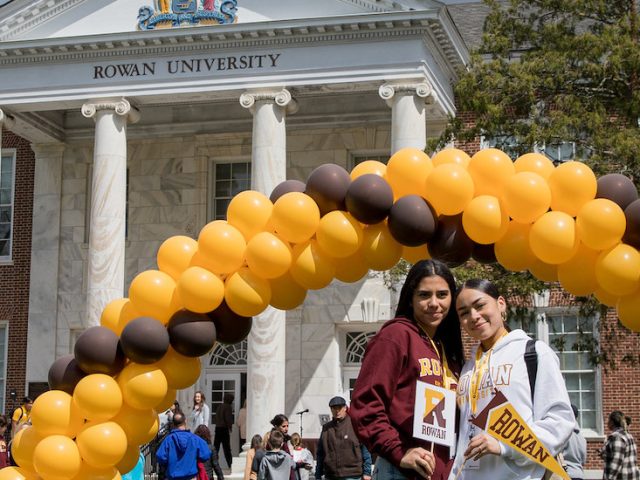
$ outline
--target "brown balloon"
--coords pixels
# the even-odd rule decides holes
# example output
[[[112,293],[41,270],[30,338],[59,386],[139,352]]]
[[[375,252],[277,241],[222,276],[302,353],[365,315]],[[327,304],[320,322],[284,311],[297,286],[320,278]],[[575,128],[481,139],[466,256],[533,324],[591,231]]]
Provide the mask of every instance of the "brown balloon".
[[[494,249],[494,244],[479,244],[474,242],[472,250],[471,257],[478,262],[484,264],[492,264],[497,262]]]
[[[616,203],[624,210],[631,203],[638,199],[638,192],[632,180],[621,174],[607,174],[597,179],[597,189],[596,198],[603,198],[608,199]]]
[[[400,244],[407,246],[418,246],[426,243],[432,240],[439,224],[434,211],[427,201],[418,195],[408,195],[400,198],[394,203],[389,213],[388,220],[388,227],[391,234]]]
[[[86,374],[101,373],[109,375],[114,375],[121,371],[125,364],[126,358],[122,349],[118,336],[112,331],[107,328],[100,326],[95,326],[84,331],[77,339],[74,349],[74,355],[77,363]]]
[[[472,252],[474,242],[467,236],[462,225],[462,213],[454,216],[440,216],[438,220],[438,226],[434,238],[428,245],[429,252],[433,258],[443,261],[450,267],[455,267],[460,265],[467,261],[470,257]]]
[[[626,229],[622,239],[624,243],[632,246],[639,250],[640,250],[640,199],[629,204],[624,211],[626,219]]]
[[[72,395],[75,387],[80,380],[87,375],[79,366],[71,353],[55,360],[51,366],[48,373],[48,383],[51,390],[61,390]]]
[[[160,360],[166,353],[169,347],[169,334],[165,326],[156,319],[149,317],[138,317],[127,324],[121,334],[121,344],[123,351],[128,358],[137,363],[142,364],[150,364]]]
[[[340,166],[335,164],[324,164],[313,170],[307,180],[305,192],[308,195],[315,201],[319,208],[321,216],[335,210],[345,210],[345,198],[351,182],[351,178],[346,170]]]
[[[299,180],[289,179],[291,180],[286,180],[278,184],[273,190],[269,197],[271,202],[275,203],[279,198],[287,193],[294,192],[304,192],[306,187],[305,183]]]
[[[168,326],[168,330],[171,346],[179,353],[188,357],[198,357],[207,353],[212,349],[216,341],[216,328],[212,320],[205,314],[197,313],[186,310],[180,310],[173,315],[170,320]]]
[[[381,176],[374,174],[364,174],[352,181],[347,190],[345,201],[346,209],[361,223],[372,225],[383,221],[387,216],[393,205],[393,192],[389,184]]]
[[[222,344],[235,344],[240,342],[247,337],[251,329],[252,321],[252,317],[244,317],[237,314],[230,309],[224,301],[216,310],[207,314],[214,322],[216,330],[217,341]]]

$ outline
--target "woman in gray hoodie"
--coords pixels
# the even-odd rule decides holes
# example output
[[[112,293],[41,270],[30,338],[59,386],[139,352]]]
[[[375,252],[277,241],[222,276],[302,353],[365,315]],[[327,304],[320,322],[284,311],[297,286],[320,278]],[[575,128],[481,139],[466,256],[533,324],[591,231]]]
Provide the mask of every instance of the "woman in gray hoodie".
[[[565,466],[567,473],[572,480],[580,480],[584,479],[583,467],[587,459],[587,441],[581,433],[580,428],[577,422],[578,410],[576,406],[572,404],[571,405],[576,421],[573,431],[562,452],[564,458]]]

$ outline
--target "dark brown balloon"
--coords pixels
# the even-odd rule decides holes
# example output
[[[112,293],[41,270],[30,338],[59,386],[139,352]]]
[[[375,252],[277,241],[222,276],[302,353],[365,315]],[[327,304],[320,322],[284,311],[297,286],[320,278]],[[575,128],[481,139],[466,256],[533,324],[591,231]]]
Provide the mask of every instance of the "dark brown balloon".
[[[169,334],[166,327],[156,319],[149,317],[138,317],[127,324],[123,330],[121,336],[121,344],[123,351],[128,358],[137,363],[142,364],[149,364],[154,363],[162,358],[166,353],[169,347]]]
[[[389,184],[381,177],[375,174],[364,174],[352,181],[347,190],[345,201],[346,208],[359,222],[372,225],[383,221],[387,216],[393,204],[393,192]]]
[[[71,395],[72,395],[75,387],[79,381],[87,375],[79,366],[71,353],[55,360],[51,366],[48,373],[48,383],[51,390],[61,390]]]
[[[461,265],[470,258],[474,242],[467,236],[462,225],[462,214],[452,216],[441,216],[438,220],[438,226],[434,238],[428,245],[429,252],[433,258],[443,261],[450,267],[455,267]]]
[[[480,263],[485,264],[492,264],[497,262],[494,249],[494,244],[479,244],[474,242],[472,251],[471,255],[473,259]]]
[[[314,169],[308,178],[306,184],[305,193],[311,197],[315,201],[319,208],[321,216],[335,210],[345,210],[345,198],[351,182],[350,176],[346,170],[340,166],[335,164],[325,164]]]
[[[603,198],[608,199],[616,203],[624,210],[631,203],[638,199],[638,192],[632,180],[621,174],[607,174],[597,179],[597,189],[596,198]]]
[[[126,358],[123,351],[118,337],[113,331],[101,326],[96,326],[85,330],[77,339],[74,349],[74,355],[77,363],[86,374],[101,373],[109,375],[114,375],[121,371],[125,364]]]
[[[388,227],[391,234],[397,242],[403,245],[412,247],[421,245],[431,241],[435,234],[438,223],[435,213],[427,201],[418,195],[408,195],[400,198],[394,203],[389,213],[388,220]]]
[[[632,246],[639,250],[640,250],[640,199],[629,204],[624,211],[626,219],[626,229],[622,239],[624,243]]]
[[[287,193],[294,192],[304,192],[306,187],[305,183],[301,181],[292,179],[290,180],[286,180],[278,184],[273,190],[269,197],[272,203],[275,203],[279,198]]]
[[[252,321],[252,317],[245,317],[238,315],[230,309],[224,301],[216,310],[207,314],[214,322],[216,330],[217,341],[222,344],[235,344],[240,342],[247,337],[251,329]]]
[[[170,320],[168,326],[168,330],[171,346],[179,353],[188,357],[198,357],[205,354],[211,350],[215,344],[216,340],[216,328],[212,320],[205,314],[196,313],[188,310],[180,310],[173,315]]]

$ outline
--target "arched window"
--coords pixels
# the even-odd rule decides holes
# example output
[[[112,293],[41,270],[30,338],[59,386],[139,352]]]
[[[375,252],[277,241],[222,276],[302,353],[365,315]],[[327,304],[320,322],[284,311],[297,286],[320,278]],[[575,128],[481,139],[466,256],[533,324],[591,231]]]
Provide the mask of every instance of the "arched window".
[[[218,343],[210,355],[209,362],[209,366],[232,366],[247,365],[247,341],[246,339],[239,343],[231,345],[225,345]]]
[[[346,332],[345,345],[345,364],[361,364],[363,359],[367,344],[371,338],[375,335],[376,331],[369,331],[365,332]]]

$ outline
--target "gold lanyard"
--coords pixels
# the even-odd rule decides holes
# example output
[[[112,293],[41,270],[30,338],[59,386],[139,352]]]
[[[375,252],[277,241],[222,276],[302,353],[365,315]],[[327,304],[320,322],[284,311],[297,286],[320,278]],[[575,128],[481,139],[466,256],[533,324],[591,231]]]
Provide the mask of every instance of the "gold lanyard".
[[[436,353],[441,364],[442,370],[442,376],[444,387],[451,390],[452,385],[457,385],[457,379],[451,370],[449,369],[447,360],[446,355],[443,348],[441,353],[434,341],[421,325],[416,322],[418,326],[429,340],[433,348]]]
[[[475,363],[470,382],[470,400],[472,413],[475,414],[477,410],[477,405],[479,397],[480,385],[485,372],[488,368],[489,361],[492,353],[495,346],[501,338],[502,338],[509,333],[505,331],[491,348],[486,353],[483,357],[482,345],[479,345],[475,356]]]

